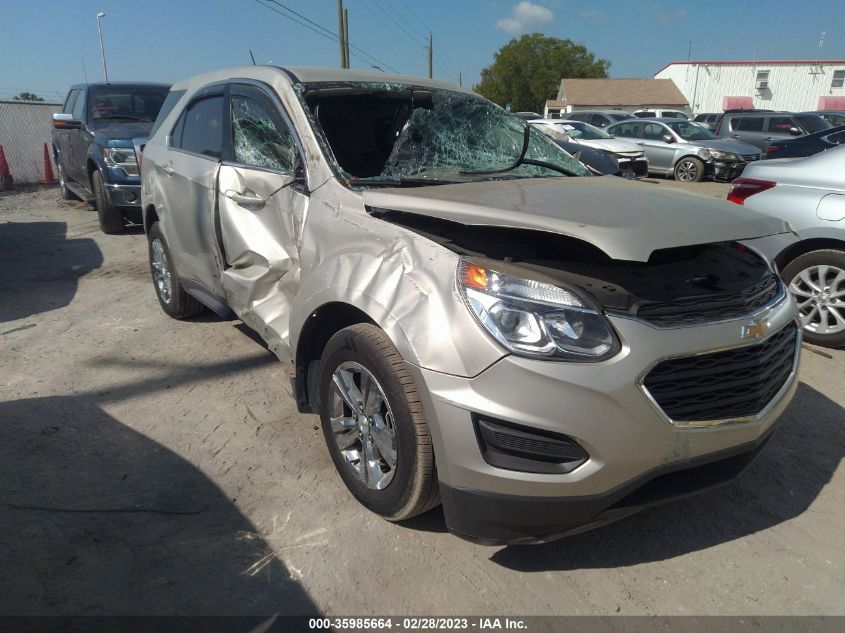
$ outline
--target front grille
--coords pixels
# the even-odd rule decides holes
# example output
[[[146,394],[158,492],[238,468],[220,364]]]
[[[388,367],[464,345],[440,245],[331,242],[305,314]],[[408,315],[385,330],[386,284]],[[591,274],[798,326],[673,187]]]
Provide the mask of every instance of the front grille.
[[[768,405],[783,386],[791,373],[797,351],[797,327],[791,323],[761,343],[722,352],[667,360],[659,364],[650,371],[644,381],[645,388],[667,416],[675,422],[684,422],[730,419],[758,414]]]
[[[782,286],[777,276],[769,273],[763,280],[741,292],[729,293],[720,293],[681,298],[670,301],[645,303],[639,307],[636,313],[639,318],[659,326],[689,325],[735,318],[748,315],[771,302],[782,294]]]
[[[742,160],[746,162],[750,162],[761,159],[760,158],[760,154],[753,154],[749,155],[742,155]]]

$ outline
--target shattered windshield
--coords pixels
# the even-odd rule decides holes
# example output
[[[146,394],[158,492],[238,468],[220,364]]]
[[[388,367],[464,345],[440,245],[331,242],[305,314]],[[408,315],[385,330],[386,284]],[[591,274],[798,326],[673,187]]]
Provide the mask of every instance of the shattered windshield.
[[[327,146],[344,179],[360,186],[388,181],[426,180],[435,182],[462,182],[484,178],[560,177],[564,175],[591,175],[582,164],[536,130],[530,129],[527,150],[523,156],[526,123],[479,96],[455,91],[398,84],[355,84],[309,85],[304,96],[313,126]]]

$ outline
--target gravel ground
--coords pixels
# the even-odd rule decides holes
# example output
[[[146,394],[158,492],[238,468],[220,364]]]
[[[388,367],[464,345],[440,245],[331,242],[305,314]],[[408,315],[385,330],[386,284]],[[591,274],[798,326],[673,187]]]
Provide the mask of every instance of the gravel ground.
[[[493,547],[472,545],[446,533],[440,509],[402,525],[387,524],[355,503],[334,471],[314,416],[297,414],[285,369],[241,323],[205,316],[187,323],[171,320],[160,311],[149,278],[143,233],[109,236],[99,233],[95,214],[81,204],[63,203],[53,188],[0,195],[0,526],[0,614],[259,614],[264,613],[397,614],[845,614],[845,472],[840,466],[845,448],[845,352],[803,353],[800,390],[768,448],[736,485],[655,509],[620,523],[541,547]],[[701,182],[688,189],[723,198],[728,185]],[[653,186],[675,186],[662,178]]]

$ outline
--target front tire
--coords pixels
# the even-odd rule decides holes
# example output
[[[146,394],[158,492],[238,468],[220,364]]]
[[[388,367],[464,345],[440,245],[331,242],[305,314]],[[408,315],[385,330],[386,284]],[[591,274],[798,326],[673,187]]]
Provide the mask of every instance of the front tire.
[[[782,276],[798,304],[803,327],[804,339],[810,343],[835,348],[845,348],[845,251],[827,249],[813,251],[800,256],[792,261],[783,269]]]
[[[123,215],[120,211],[113,206],[107,194],[102,175],[97,169],[92,173],[92,181],[94,192],[100,227],[103,232],[107,234],[117,234],[123,232],[125,227]]]
[[[438,505],[440,500],[431,438],[418,391],[398,351],[382,330],[372,324],[357,324],[339,331],[327,343],[322,357],[319,389],[321,422],[326,443],[336,468],[348,489],[365,507],[391,521],[400,521],[420,514]]]
[[[170,252],[159,223],[155,222],[149,230],[148,247],[151,275],[159,302],[164,312],[173,318],[181,320],[195,316],[203,312],[204,306],[195,298],[185,291],[176,272]]]
[[[705,170],[703,162],[697,158],[693,157],[683,157],[676,165],[674,171],[674,177],[677,181],[684,182],[698,182],[703,179]]]

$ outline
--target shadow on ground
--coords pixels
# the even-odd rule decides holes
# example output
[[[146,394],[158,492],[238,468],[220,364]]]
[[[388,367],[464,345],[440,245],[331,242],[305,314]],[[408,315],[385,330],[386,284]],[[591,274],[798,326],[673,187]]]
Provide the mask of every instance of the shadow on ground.
[[[587,568],[613,568],[669,559],[740,538],[776,526],[805,512],[830,480],[845,455],[845,409],[802,382],[794,401],[780,422],[780,427],[759,457],[734,484],[696,497],[648,510],[639,515],[596,530],[539,546],[510,546],[496,551],[491,558],[502,566],[519,571],[573,570]]]
[[[317,608],[251,524],[217,486],[183,458],[110,417],[91,397],[46,397],[0,403],[0,521],[5,536],[0,541],[0,613],[49,615],[158,614],[315,614]]]
[[[87,238],[67,239],[67,225],[63,222],[0,223],[0,268],[6,272],[0,277],[0,323],[16,320],[63,307],[69,304],[76,293],[79,278],[102,265],[103,261],[102,253],[94,240]]]

